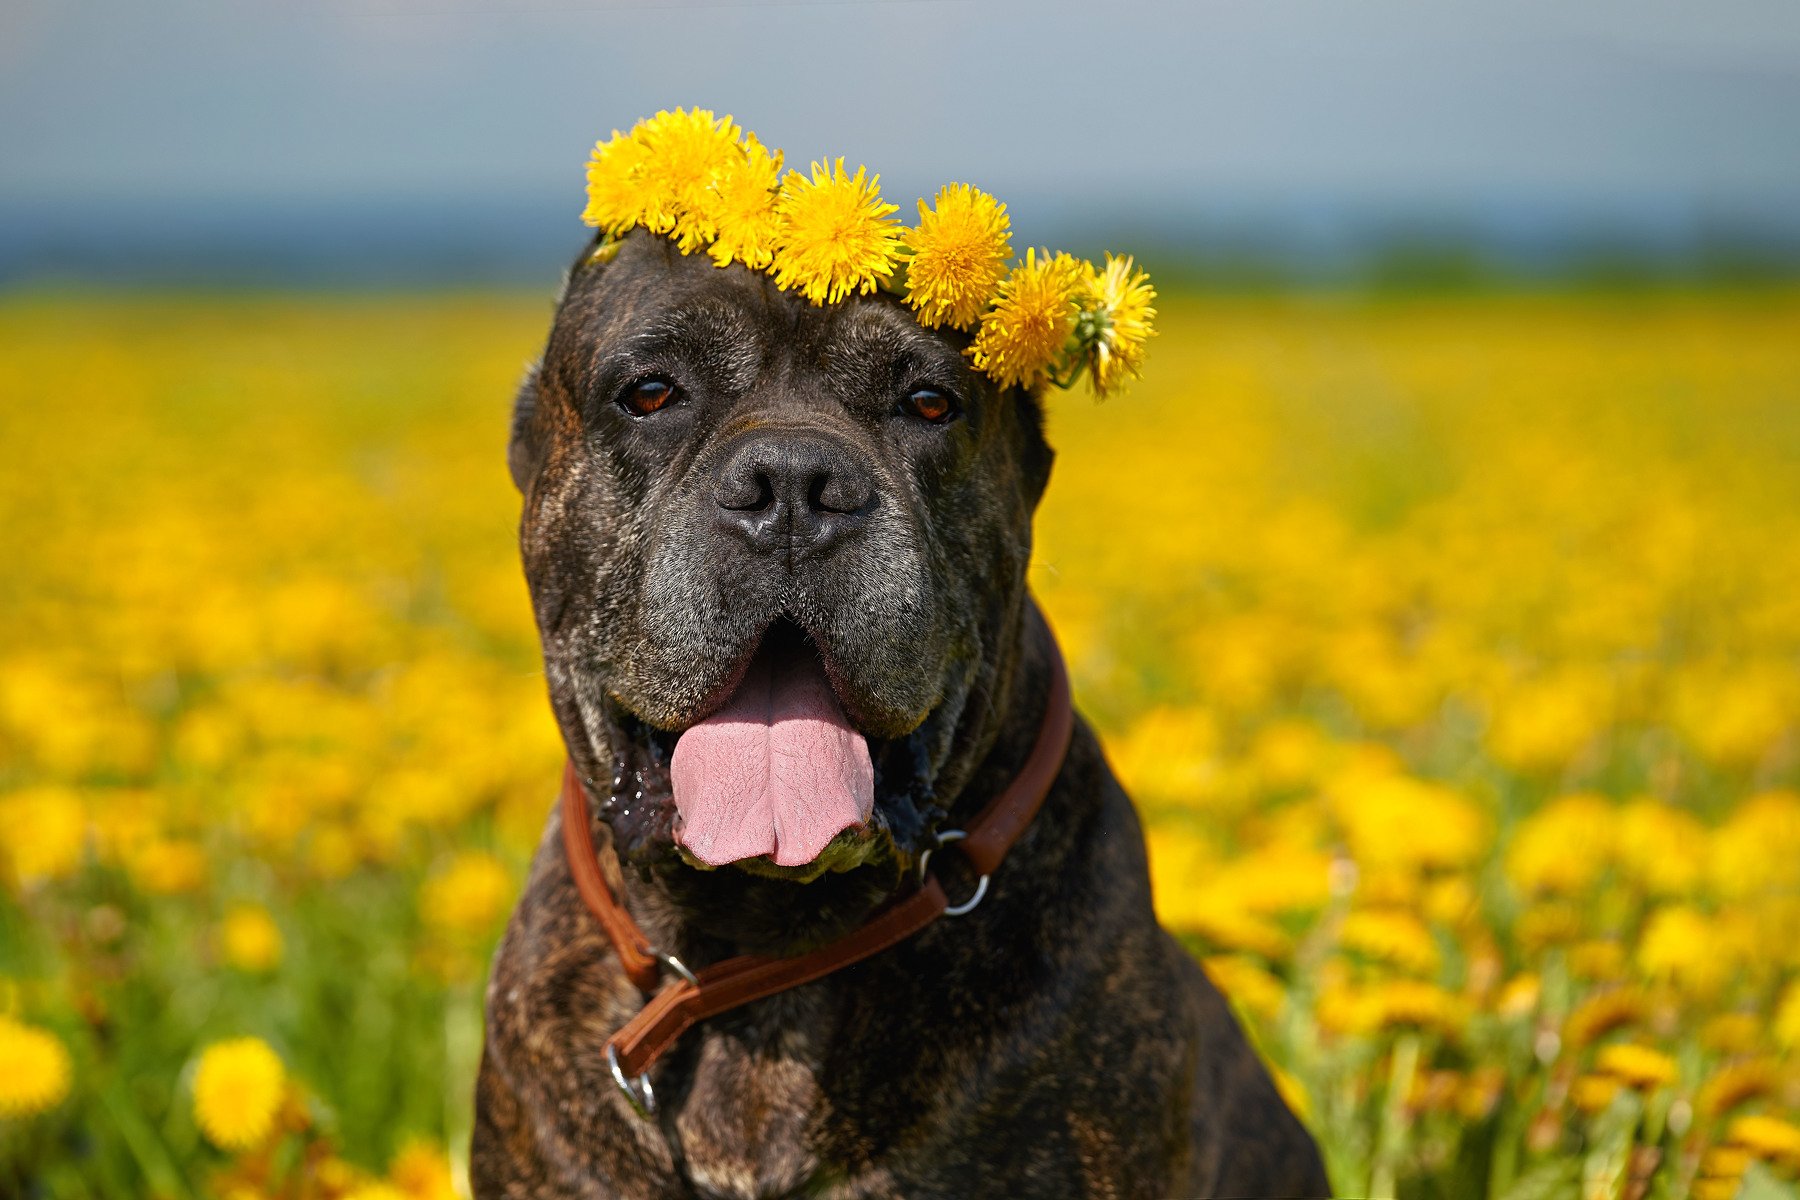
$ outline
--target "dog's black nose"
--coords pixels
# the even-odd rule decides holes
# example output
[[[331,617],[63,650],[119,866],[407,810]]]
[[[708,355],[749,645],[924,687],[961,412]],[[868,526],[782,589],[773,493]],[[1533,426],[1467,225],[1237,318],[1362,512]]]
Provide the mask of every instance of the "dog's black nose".
[[[834,438],[819,433],[769,430],[748,434],[728,456],[717,478],[716,495],[722,527],[742,538],[760,554],[784,554],[792,560],[829,554],[846,538],[862,528],[874,503],[873,477],[850,448]]]

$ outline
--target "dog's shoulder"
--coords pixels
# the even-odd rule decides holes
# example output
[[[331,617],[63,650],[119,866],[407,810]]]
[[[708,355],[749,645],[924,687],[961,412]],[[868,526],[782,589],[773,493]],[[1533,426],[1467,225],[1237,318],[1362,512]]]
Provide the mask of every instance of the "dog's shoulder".
[[[1088,1013],[1093,1032],[1089,1071],[1071,1082],[1098,1095],[1138,1095],[1181,1098],[1184,1118],[1160,1166],[1186,1161],[1185,1183],[1178,1174],[1167,1185],[1187,1195],[1328,1196],[1328,1183],[1313,1140],[1289,1108],[1225,998],[1187,948],[1159,925],[1154,914],[1147,854],[1138,811],[1106,761],[1099,742],[1082,726],[1077,733],[1065,772],[1072,786],[1093,798],[1070,861],[1089,860],[1088,870],[1070,872],[1071,887],[1079,889],[1064,917],[1073,934],[1085,931],[1094,948],[1093,970],[1104,985]],[[1127,1103],[1126,1145],[1149,1146],[1160,1110],[1153,1104],[1133,1116]],[[1107,1128],[1087,1114],[1071,1114],[1070,1125],[1093,1136]]]

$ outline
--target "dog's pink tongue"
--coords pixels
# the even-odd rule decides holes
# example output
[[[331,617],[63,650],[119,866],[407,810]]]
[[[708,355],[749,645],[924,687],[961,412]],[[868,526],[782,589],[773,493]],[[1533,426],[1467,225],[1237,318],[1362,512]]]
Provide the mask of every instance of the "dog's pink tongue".
[[[866,740],[851,728],[815,656],[804,652],[773,662],[761,655],[723,708],[679,736],[672,760],[673,795],[681,820],[676,837],[698,860],[714,866],[766,854],[782,867],[810,864],[839,831],[867,822],[873,809],[873,773]]]

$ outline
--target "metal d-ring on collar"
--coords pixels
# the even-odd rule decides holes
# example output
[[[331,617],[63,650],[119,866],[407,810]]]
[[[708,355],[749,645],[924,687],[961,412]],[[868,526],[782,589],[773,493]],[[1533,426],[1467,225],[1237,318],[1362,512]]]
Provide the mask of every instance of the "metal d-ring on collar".
[[[606,1048],[608,1063],[613,1079],[635,1112],[641,1117],[649,1119],[657,1112],[657,1106],[654,1092],[648,1073],[643,1073],[635,1079],[629,1079],[624,1073],[619,1061],[616,1047],[609,1042]]]
[[[675,955],[651,947],[650,954],[668,969],[693,986],[699,987],[699,981],[693,972]]]
[[[918,868],[918,877],[921,885],[926,878],[931,855],[937,849],[949,844],[964,840],[968,836],[966,831],[954,829],[937,832],[934,846],[924,850],[920,857]],[[971,898],[959,905],[947,905],[943,911],[943,916],[958,917],[973,911],[984,899],[988,889],[990,876],[982,873],[978,879],[977,886]]]
[[[647,1071],[632,1079],[626,1076],[619,1061],[616,1047],[609,1042],[607,1046],[608,1064],[614,1081],[638,1116],[648,1119],[658,1111],[655,1094]],[[699,980],[678,956],[650,947],[649,954],[666,968],[692,986],[699,987]]]

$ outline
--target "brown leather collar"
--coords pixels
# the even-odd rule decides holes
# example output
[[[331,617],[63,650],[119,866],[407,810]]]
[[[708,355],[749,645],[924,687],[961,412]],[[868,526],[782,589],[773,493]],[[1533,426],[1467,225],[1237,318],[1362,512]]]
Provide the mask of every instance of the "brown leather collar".
[[[676,977],[606,1043],[614,1078],[638,1112],[648,1116],[656,1107],[646,1071],[688,1029],[697,1022],[752,1001],[804,984],[871,956],[915,934],[942,915],[968,912],[983,895],[989,878],[1036,815],[1061,768],[1074,727],[1069,682],[1055,639],[1044,625],[1052,677],[1041,724],[1027,760],[1008,786],[988,803],[966,830],[939,833],[939,846],[955,842],[981,877],[974,899],[952,909],[938,879],[923,872],[921,886],[884,906],[862,926],[827,946],[797,957],[738,956],[691,973],[680,961],[654,947],[606,881],[593,844],[588,795],[572,763],[566,763],[560,801],[564,850],[578,891],[611,942],[627,977],[646,994],[654,990],[665,967]]]

